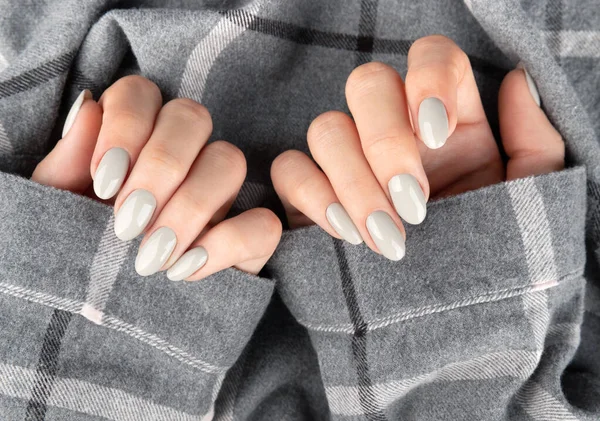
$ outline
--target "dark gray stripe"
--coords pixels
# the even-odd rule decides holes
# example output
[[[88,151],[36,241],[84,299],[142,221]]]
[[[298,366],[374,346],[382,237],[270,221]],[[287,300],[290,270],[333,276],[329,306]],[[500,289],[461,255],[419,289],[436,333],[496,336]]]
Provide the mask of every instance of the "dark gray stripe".
[[[588,233],[588,236],[592,241],[594,245],[594,249],[598,248],[598,244],[600,244],[600,184],[588,179],[587,184],[588,207],[589,207],[588,213],[591,228]]]
[[[363,53],[380,54],[392,54],[407,55],[410,47],[414,41],[402,39],[398,40],[379,38],[362,34],[360,43],[359,36],[347,34],[328,32],[299,26],[289,23],[260,17],[242,10],[237,10],[219,12],[237,25],[253,31],[283,39],[299,44],[311,45]],[[485,74],[496,79],[501,80],[510,69],[501,67],[481,58],[469,55],[469,59],[474,70]]]
[[[371,61],[374,48],[374,41],[375,37],[378,8],[378,0],[361,0],[361,10],[357,43],[357,52],[358,50],[356,66],[358,66]]]
[[[55,310],[52,315],[51,319],[46,331],[36,370],[36,377],[30,400],[26,409],[25,421],[43,421],[45,417],[47,409],[47,400],[50,395],[55,380],[62,341],[73,313],[61,310]]]
[[[102,93],[104,89],[96,84],[94,81],[86,76],[78,70],[72,70],[71,77],[69,82],[76,86],[78,91],[81,91],[85,89],[89,89],[93,93],[94,97],[99,97]]]
[[[341,240],[333,239],[336,254],[340,272],[342,288],[351,321],[354,327],[354,332],[351,343],[354,362],[356,367],[358,383],[359,401],[364,414],[369,421],[386,421],[386,418],[373,393],[372,384],[369,372],[367,353],[367,325],[361,313],[352,279]]]
[[[563,0],[548,0],[545,10],[545,22],[546,30],[550,32],[548,39],[548,43],[552,51],[556,58],[560,63],[561,38],[560,34],[562,30],[563,10]]]
[[[42,84],[53,78],[58,76],[64,73],[68,70],[75,55],[74,51],[65,54],[45,63],[34,69],[22,73],[12,78],[0,83],[0,98],[4,98],[25,91]]]

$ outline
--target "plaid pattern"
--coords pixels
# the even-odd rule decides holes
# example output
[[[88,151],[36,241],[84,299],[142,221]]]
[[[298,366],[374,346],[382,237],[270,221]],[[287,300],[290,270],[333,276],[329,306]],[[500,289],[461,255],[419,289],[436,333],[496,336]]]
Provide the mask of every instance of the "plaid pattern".
[[[597,420],[600,415],[600,284],[597,267],[600,257],[600,205],[598,75],[600,19],[594,0],[571,3],[563,0],[382,2],[377,0],[312,2],[236,1],[219,11],[193,1],[137,0],[129,10],[110,0],[48,2],[37,6],[0,0],[0,233],[0,420],[188,420],[295,419],[349,420],[450,419]],[[123,243],[114,239],[110,208],[81,197],[29,182],[25,177],[57,140],[68,107],[82,88],[90,88],[96,97],[120,75],[140,73],[158,83],[166,98],[189,97],[206,104],[213,114],[216,138],[225,138],[243,148],[249,161],[249,176],[235,204],[236,212],[259,205],[277,207],[268,176],[269,161],[289,147],[306,150],[305,133],[312,118],[328,109],[347,109],[342,96],[346,77],[356,65],[382,59],[405,73],[407,51],[415,38],[441,32],[453,38],[469,55],[493,129],[497,90],[504,74],[522,59],[538,84],[544,108],[567,142],[570,164],[585,167],[507,183],[432,203],[425,224],[408,228],[409,252],[401,263],[388,262],[364,248],[347,246],[313,227],[286,233],[263,278],[228,270],[193,285],[166,282],[161,274],[142,280],[132,268],[138,242]]]

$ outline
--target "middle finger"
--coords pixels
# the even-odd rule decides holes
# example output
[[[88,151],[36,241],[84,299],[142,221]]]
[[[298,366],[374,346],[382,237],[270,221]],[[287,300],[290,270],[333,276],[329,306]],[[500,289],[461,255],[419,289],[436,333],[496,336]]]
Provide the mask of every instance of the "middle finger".
[[[123,241],[131,240],[141,234],[159,213],[184,179],[200,150],[206,143],[212,131],[212,120],[205,107],[189,99],[176,99],[166,104],[159,113],[152,136],[142,151],[130,175],[115,201],[115,234]]]
[[[355,120],[364,154],[381,187],[392,201],[398,213],[404,221],[413,224],[420,224],[426,216],[426,199],[429,194],[429,184],[421,160],[415,137],[409,119],[404,84],[399,74],[391,67],[382,63],[372,62],[359,67],[352,72],[348,79],[346,87],[347,102]]]
[[[312,155],[328,177],[337,196],[369,247],[374,251],[378,251],[390,260],[401,260],[405,253],[404,227],[374,175],[362,151],[358,134],[354,123],[346,114],[339,112],[327,112],[316,118],[308,130],[308,142]]]

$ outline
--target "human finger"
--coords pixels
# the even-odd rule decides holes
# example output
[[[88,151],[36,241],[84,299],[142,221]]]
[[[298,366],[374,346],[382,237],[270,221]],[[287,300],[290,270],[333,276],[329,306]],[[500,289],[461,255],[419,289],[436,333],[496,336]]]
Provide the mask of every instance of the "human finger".
[[[115,234],[124,241],[133,239],[140,234],[153,222],[186,177],[191,166],[212,132],[212,119],[207,109],[194,101],[182,98],[170,101],[161,110],[157,118],[153,133],[141,152],[135,165],[115,201]]]

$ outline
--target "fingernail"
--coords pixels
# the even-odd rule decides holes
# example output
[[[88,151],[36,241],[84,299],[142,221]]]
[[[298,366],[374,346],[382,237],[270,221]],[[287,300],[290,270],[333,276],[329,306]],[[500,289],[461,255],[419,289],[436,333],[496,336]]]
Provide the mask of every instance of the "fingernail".
[[[421,139],[429,148],[434,149],[442,147],[445,143],[447,139],[449,130],[448,118],[446,110],[443,103],[439,99],[431,97],[422,101],[419,108],[418,118],[419,128]]]
[[[363,240],[358,230],[346,211],[340,203],[331,203],[326,210],[326,215],[327,219],[336,232],[345,240],[352,244],[356,245],[361,244]]]
[[[368,216],[366,223],[367,228],[373,240],[381,253],[387,258],[394,261],[401,260],[405,254],[405,239],[401,232],[391,217],[385,211],[375,211]]]
[[[425,219],[427,210],[425,197],[420,185],[414,176],[407,174],[400,174],[391,178],[388,184],[389,192],[398,215],[405,221],[410,224],[416,225],[421,223]]]
[[[93,186],[96,195],[101,199],[108,199],[114,196],[122,186],[124,180],[128,170],[130,161],[129,154],[123,148],[110,148],[104,155],[97,168],[94,178]]]
[[[541,105],[541,99],[536,85],[533,79],[529,73],[524,66],[522,62],[519,62],[517,66],[517,68],[518,68],[522,69],[525,75],[526,81],[531,95],[536,104],[539,106]]]
[[[73,125],[76,119],[78,113],[83,103],[87,99],[92,99],[92,94],[89,90],[85,89],[80,94],[75,101],[70,110],[68,114],[63,128],[62,137],[64,138],[69,131]]]
[[[156,207],[156,201],[153,195],[146,190],[139,189],[132,192],[127,198],[115,216],[114,230],[117,237],[125,242],[138,236],[144,230],[151,218]]]
[[[173,230],[167,227],[161,227],[155,231],[140,249],[136,258],[135,265],[135,269],[138,274],[142,276],[148,276],[158,272],[170,256],[177,244],[176,235]]]
[[[174,265],[167,270],[167,278],[173,281],[180,281],[190,276],[202,267],[204,266],[208,258],[208,252],[202,247],[197,247],[190,250],[181,256]]]

